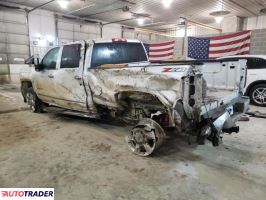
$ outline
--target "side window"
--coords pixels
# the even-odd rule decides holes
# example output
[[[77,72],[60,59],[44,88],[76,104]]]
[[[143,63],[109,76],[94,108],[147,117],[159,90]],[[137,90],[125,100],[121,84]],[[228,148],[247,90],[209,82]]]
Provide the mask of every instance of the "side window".
[[[260,58],[256,58],[255,61],[256,59],[256,69],[266,69],[266,61],[265,60]]]
[[[248,69],[266,69],[266,60],[265,60],[261,58],[253,58],[248,60],[248,64],[246,65],[248,65]]]
[[[137,43],[117,42],[119,43],[114,42],[112,43],[95,43],[93,46],[92,56],[91,61],[91,68],[96,68],[104,64],[118,64],[129,63],[147,61],[147,57],[143,47],[141,43]]]
[[[57,47],[52,49],[44,56],[44,58],[42,60],[41,65],[42,63],[43,69],[46,69],[51,70],[56,69],[56,64],[58,56],[59,50],[61,48]]]
[[[80,52],[81,44],[74,44],[70,45],[65,45],[63,48],[62,56],[61,60],[61,64],[60,68],[77,68],[79,67],[80,57]]]
[[[253,60],[255,59],[251,58],[247,58],[247,68],[250,69],[254,69],[254,61]]]

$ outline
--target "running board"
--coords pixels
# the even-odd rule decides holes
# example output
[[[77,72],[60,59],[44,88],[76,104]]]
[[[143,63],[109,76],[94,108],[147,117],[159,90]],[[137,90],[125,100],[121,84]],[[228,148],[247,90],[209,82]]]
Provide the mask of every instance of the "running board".
[[[68,115],[76,116],[80,117],[89,118],[100,119],[100,116],[94,112],[82,112],[70,110],[62,108],[51,106],[52,107],[48,107],[44,108],[45,111],[50,113],[54,113]]]

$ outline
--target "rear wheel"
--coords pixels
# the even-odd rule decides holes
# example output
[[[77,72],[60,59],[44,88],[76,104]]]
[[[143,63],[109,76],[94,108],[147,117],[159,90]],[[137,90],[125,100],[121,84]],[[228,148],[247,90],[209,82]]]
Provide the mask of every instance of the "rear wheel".
[[[162,128],[158,123],[153,120],[149,118],[144,118],[133,128],[130,134],[126,138],[128,146],[132,152],[138,155],[143,156],[148,156],[151,154],[160,147],[164,140],[165,136],[164,130]]]
[[[32,87],[29,87],[27,90],[26,97],[26,101],[31,111],[35,113],[39,113],[43,112],[42,105],[42,103],[38,98]]]
[[[250,93],[249,92],[250,99],[252,103],[258,106],[264,106],[265,108],[266,104],[266,84],[258,84],[251,88]]]

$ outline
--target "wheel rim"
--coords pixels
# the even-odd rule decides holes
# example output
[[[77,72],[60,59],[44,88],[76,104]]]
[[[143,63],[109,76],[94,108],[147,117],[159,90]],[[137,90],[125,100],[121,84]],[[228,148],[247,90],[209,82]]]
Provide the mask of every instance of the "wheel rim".
[[[136,128],[132,130],[130,135],[127,137],[128,141],[128,145],[131,150],[132,151],[136,154],[143,156],[145,156],[149,155],[154,151],[156,144],[156,137],[154,131],[147,132],[142,130],[143,129]]]
[[[252,98],[254,102],[260,105],[265,105],[266,103],[266,88],[258,88],[254,90],[252,94]]]
[[[162,144],[165,134],[163,130],[160,126],[160,125],[151,119],[142,119],[144,120],[140,121],[136,127],[132,129],[132,130],[126,139],[129,149],[134,153],[141,156],[147,156],[151,154]]]
[[[26,98],[27,103],[31,111],[34,112],[36,110],[35,107],[35,99],[33,94],[31,93],[27,93]]]

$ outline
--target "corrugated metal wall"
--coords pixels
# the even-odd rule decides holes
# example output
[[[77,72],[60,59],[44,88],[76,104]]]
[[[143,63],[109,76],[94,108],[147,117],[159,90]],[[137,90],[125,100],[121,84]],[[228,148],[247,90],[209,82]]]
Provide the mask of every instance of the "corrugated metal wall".
[[[57,23],[58,33],[58,40],[59,44],[64,44],[70,42],[95,38],[100,38],[100,29],[99,25],[89,24],[81,24],[83,23],[74,22],[69,20],[65,20],[59,19]]]
[[[55,22],[54,13],[52,12],[47,11],[43,10],[38,10],[38,9],[29,14],[29,24],[30,38],[31,54],[34,55],[39,55],[41,58],[55,43]],[[49,43],[50,42],[46,40],[49,38],[52,40],[50,45]]]
[[[1,60],[0,58],[0,63],[5,64],[9,63],[10,64],[14,64],[23,63],[25,58],[27,58],[29,55],[28,36],[28,32],[26,24],[26,16],[24,13],[20,13],[1,11],[0,14],[0,54]]]
[[[20,64],[24,63],[24,60],[29,57],[28,33],[28,31],[26,24],[26,16],[24,13],[16,12],[7,12],[1,10],[0,15],[0,82],[5,82],[10,80],[10,64]]]

